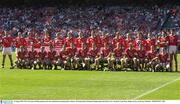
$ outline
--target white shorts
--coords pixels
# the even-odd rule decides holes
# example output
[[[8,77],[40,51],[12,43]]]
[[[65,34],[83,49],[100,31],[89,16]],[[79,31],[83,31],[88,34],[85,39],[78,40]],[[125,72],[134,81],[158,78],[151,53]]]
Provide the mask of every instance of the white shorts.
[[[3,46],[2,50],[2,54],[5,55],[12,55],[12,48],[10,47],[4,48]]]
[[[169,46],[169,52],[170,54],[175,53],[177,53],[177,46]]]

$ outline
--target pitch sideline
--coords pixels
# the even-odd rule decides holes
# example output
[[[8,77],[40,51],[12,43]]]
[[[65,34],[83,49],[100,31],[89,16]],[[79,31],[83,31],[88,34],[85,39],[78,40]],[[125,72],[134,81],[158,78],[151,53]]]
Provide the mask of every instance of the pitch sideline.
[[[170,81],[158,87],[144,93],[143,93],[140,95],[132,99],[132,100],[136,100],[144,96],[149,94],[162,88],[175,82],[179,80],[180,80],[180,78],[177,78],[177,79]]]

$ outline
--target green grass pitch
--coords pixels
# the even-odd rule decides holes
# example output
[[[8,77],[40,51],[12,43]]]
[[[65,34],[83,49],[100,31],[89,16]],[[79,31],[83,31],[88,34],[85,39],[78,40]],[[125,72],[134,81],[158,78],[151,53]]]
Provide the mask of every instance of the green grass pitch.
[[[148,72],[107,72],[101,71],[103,72],[97,71],[68,71],[62,70],[64,71],[56,70],[28,70],[16,69],[10,70],[8,66],[4,69],[0,69],[0,99],[7,100],[12,99],[19,100],[23,99],[34,100],[40,100],[38,99],[47,100],[180,100],[180,73],[175,72],[169,73],[171,72],[154,72],[156,73]],[[179,58],[178,62],[180,63],[180,55],[177,57]],[[9,60],[6,60],[7,64],[9,64]],[[180,70],[180,64],[179,67]],[[0,57],[1,59],[1,54]]]

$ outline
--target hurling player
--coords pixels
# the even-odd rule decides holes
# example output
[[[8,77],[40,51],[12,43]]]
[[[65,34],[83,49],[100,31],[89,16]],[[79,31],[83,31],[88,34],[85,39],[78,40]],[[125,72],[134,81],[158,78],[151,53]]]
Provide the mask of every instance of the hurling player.
[[[10,69],[13,69],[14,68],[13,63],[12,56],[12,52],[13,38],[9,35],[8,35],[6,31],[4,32],[5,36],[3,37],[2,38],[2,55],[3,55],[2,59],[3,57],[2,62],[2,68],[4,68],[5,61],[6,57],[6,55],[8,55],[10,60],[11,65]]]
[[[55,60],[57,56],[56,55],[56,51],[55,51],[53,46],[51,44],[49,47],[50,50],[47,54],[47,58],[46,65],[47,65],[45,69],[53,69],[54,63],[55,65]]]
[[[89,48],[88,53],[88,57],[84,60],[86,60],[87,67],[90,71],[92,69],[91,64],[93,64],[95,62],[96,56],[98,53],[98,48],[97,50],[96,46],[94,42],[92,44],[92,48]]]
[[[168,51],[169,49],[170,59],[170,68],[172,72],[173,59],[174,57],[175,62],[175,66],[176,70],[175,68],[176,72],[178,71],[177,66],[178,66],[177,59],[177,51],[178,41],[178,37],[174,34],[172,30],[171,30],[169,34],[169,36],[167,36],[167,39],[169,48]]]
[[[41,68],[45,69],[45,58],[47,54],[46,50],[45,52],[45,47],[41,47],[40,52],[38,52],[37,64],[39,67],[39,69],[43,69]]]
[[[163,70],[168,71],[172,71],[170,69],[169,56],[167,52],[164,48],[160,48],[162,49],[159,51],[161,51],[157,57],[156,58],[158,61],[157,65],[155,67],[155,71],[165,71]]]
[[[17,58],[15,62],[15,63],[18,69],[19,68],[21,69],[24,68],[25,64],[25,54],[26,54],[23,46],[20,46],[20,48],[18,52],[17,53],[17,57],[16,55]]]
[[[37,51],[33,48],[35,47],[31,46],[31,50],[29,51],[28,52],[28,67],[33,70],[34,70],[34,67],[36,63],[37,57],[36,58],[37,54]]]
[[[122,68],[123,64],[122,66],[123,62],[123,58],[124,50],[122,46],[121,48],[119,41],[116,46],[118,47],[116,49],[115,47],[113,51],[115,55],[115,59],[116,63],[115,62],[116,66],[115,64],[116,69],[118,69],[118,65],[120,64],[122,69],[123,67]],[[121,62],[122,62],[122,63],[121,64]]]

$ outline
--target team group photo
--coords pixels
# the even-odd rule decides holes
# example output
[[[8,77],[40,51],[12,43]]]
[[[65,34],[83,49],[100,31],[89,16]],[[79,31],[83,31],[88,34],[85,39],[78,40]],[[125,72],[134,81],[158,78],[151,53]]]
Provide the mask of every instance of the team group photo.
[[[62,31],[55,34],[55,38],[53,39],[49,36],[48,31],[43,32],[44,38],[41,37],[35,33],[27,32],[27,38],[20,32],[17,33],[17,37],[13,38],[10,33],[9,35],[6,30],[2,36],[2,56],[3,54],[2,69],[4,66],[6,55],[8,55],[11,63],[11,69],[15,68],[26,69],[54,69],[77,70],[104,70],[104,67],[107,67],[109,71],[118,71],[125,70],[125,71],[129,68],[134,71],[177,71],[177,51],[178,39],[176,33],[173,32],[173,30],[162,30],[157,36],[153,36],[149,32],[146,36],[143,32],[139,31],[135,33],[128,33],[123,35],[119,32],[115,32],[114,34],[104,33],[97,29],[89,31],[89,34],[84,32],[80,30],[74,32],[73,30],[67,31]],[[16,60],[12,60],[12,47],[15,47]],[[173,70],[172,64],[174,58],[175,62],[175,67]],[[65,34],[66,37],[62,37],[61,34]],[[75,38],[75,32],[77,36]]]
[[[180,4],[179,0],[0,0],[0,104],[37,103],[77,103],[134,103],[156,103],[161,104],[180,100],[180,11]]]

